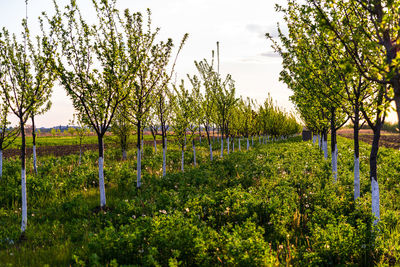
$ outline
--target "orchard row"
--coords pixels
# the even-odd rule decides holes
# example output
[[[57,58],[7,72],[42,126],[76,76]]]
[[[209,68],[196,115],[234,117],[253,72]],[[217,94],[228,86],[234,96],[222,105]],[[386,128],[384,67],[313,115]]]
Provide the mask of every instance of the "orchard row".
[[[214,54],[211,63],[205,60],[195,63],[199,74],[194,76],[188,75],[191,90],[182,82],[177,84],[171,83],[177,58],[189,34],[184,35],[174,56],[173,53],[173,41],[169,39],[165,41],[158,41],[159,28],[151,28],[151,14],[148,10],[147,18],[140,13],[133,13],[128,10],[120,13],[116,8],[116,0],[92,1],[97,15],[97,22],[91,25],[84,19],[76,1],[71,0],[69,5],[61,9],[54,0],[55,15],[44,14],[39,18],[41,34],[33,39],[30,34],[27,18],[23,20],[22,42],[14,35],[4,28],[0,34],[0,68],[1,118],[0,149],[3,150],[18,135],[22,136],[21,155],[21,177],[22,215],[21,232],[25,231],[27,224],[26,155],[25,125],[30,118],[34,129],[34,117],[49,110],[51,105],[50,98],[54,84],[58,82],[64,87],[71,100],[76,111],[75,120],[83,134],[87,126],[97,134],[99,157],[98,164],[99,172],[100,207],[105,208],[106,198],[104,182],[104,149],[103,138],[110,129],[120,138],[121,147],[125,152],[128,137],[135,131],[137,136],[137,187],[141,186],[141,147],[142,131],[148,126],[155,132],[160,131],[163,139],[164,155],[168,130],[172,131],[183,149],[187,141],[192,140],[195,132],[205,129],[210,144],[210,129],[218,128],[221,135],[221,156],[223,156],[225,138],[228,146],[233,138],[266,135],[279,138],[297,133],[300,127],[292,115],[277,107],[269,97],[262,106],[256,106],[252,100],[235,97],[235,85],[231,76],[222,77],[214,65]],[[11,112],[18,118],[19,126],[11,130],[8,116]],[[35,146],[35,131],[33,131],[34,169],[37,173]]]
[[[377,160],[381,130],[393,101],[396,105],[396,110],[400,119],[400,67],[399,54],[400,26],[399,1],[383,1],[379,0],[365,1],[326,0],[320,1],[309,0],[305,1],[289,0],[286,8],[278,6],[277,10],[283,13],[288,30],[288,35],[279,29],[279,43],[268,35],[275,49],[283,58],[283,70],[280,77],[293,92],[292,100],[295,104],[306,126],[318,136],[326,158],[328,157],[327,148],[327,133],[331,132],[332,172],[336,182],[338,178],[336,131],[350,120],[354,128],[354,200],[360,197],[359,131],[364,124],[368,124],[374,134],[369,161],[372,198],[372,211],[378,221],[380,216],[379,191],[377,168]]]

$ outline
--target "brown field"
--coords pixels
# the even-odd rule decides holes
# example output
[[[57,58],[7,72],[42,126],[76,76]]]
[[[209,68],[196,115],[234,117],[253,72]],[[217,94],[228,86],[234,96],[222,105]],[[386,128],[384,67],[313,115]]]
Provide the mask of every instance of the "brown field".
[[[382,131],[380,140],[379,144],[384,147],[396,149],[400,149],[400,134],[386,132]],[[373,137],[373,133],[372,130],[368,130],[362,129],[364,130],[360,130],[359,139],[359,140],[367,143],[372,144]],[[338,131],[338,135],[348,138],[353,139],[353,129],[342,129]]]
[[[79,154],[79,149],[80,151],[79,145],[61,145],[59,146],[40,146],[36,147],[36,152],[37,156],[53,155],[54,156],[64,156],[72,154]],[[7,149],[3,151],[3,157],[5,158],[16,157],[20,156],[20,149]],[[90,150],[97,150],[99,145],[95,144],[82,144],[82,152]],[[153,145],[155,141],[151,140],[144,140],[144,145]],[[31,156],[33,152],[31,147],[26,149],[27,156]],[[105,144],[105,149],[108,147],[115,147],[115,144]],[[160,140],[156,140],[157,145],[163,142]],[[203,133],[201,138],[206,138]],[[130,147],[136,147],[135,144]],[[150,134],[149,132],[144,134]],[[195,138],[196,141],[199,138]]]

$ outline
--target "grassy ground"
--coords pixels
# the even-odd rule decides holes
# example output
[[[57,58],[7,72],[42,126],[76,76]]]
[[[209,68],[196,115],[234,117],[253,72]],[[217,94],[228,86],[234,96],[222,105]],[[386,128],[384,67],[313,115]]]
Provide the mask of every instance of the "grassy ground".
[[[66,266],[71,264],[92,266],[101,265],[115,266],[125,264],[141,266],[214,265],[268,266],[273,264],[310,265],[325,265],[342,264],[355,265],[392,264],[400,262],[400,182],[400,156],[398,151],[382,148],[379,158],[379,173],[382,219],[378,231],[372,229],[370,182],[368,176],[368,145],[361,144],[361,198],[355,204],[353,200],[353,185],[351,140],[339,137],[339,181],[333,185],[329,161],[324,161],[321,152],[309,142],[301,142],[299,137],[288,141],[259,145],[247,152],[235,152],[219,160],[218,145],[214,147],[216,160],[209,162],[208,147],[197,148],[199,167],[192,167],[193,156],[189,149],[185,154],[185,173],[180,172],[180,150],[174,145],[169,145],[167,157],[168,175],[160,178],[162,158],[161,152],[155,155],[151,146],[145,148],[143,160],[143,187],[136,190],[135,151],[129,151],[129,160],[122,163],[119,149],[106,150],[105,167],[107,210],[99,211],[96,154],[88,151],[79,167],[77,156],[39,158],[39,176],[33,176],[32,166],[28,171],[28,228],[25,241],[19,241],[20,207],[19,165],[18,160],[6,161],[0,185],[0,266]]]

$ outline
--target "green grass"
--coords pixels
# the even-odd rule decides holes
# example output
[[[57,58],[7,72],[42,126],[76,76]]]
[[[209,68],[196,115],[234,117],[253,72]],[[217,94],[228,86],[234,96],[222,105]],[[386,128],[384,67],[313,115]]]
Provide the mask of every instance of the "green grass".
[[[66,266],[71,264],[92,266],[101,265],[116,266],[120,264],[141,266],[190,265],[212,266],[217,265],[268,266],[273,264],[310,265],[363,265],[399,263],[400,257],[400,198],[400,152],[389,149],[380,149],[378,174],[380,183],[382,220],[377,231],[372,230],[370,182],[368,175],[368,145],[361,144],[361,197],[357,203],[353,202],[352,141],[339,137],[339,181],[333,185],[329,161],[324,161],[321,152],[309,142],[301,142],[299,137],[288,141],[258,146],[247,152],[235,152],[219,160],[218,145],[214,147],[216,161],[209,162],[208,147],[197,148],[199,167],[191,166],[193,158],[190,149],[185,154],[185,173],[180,172],[180,150],[173,144],[168,145],[167,163],[168,175],[160,178],[162,159],[161,151],[155,155],[151,146],[145,147],[143,162],[143,187],[136,190],[135,150],[128,151],[129,160],[122,163],[119,149],[107,149],[105,157],[105,171],[108,210],[96,212],[99,202],[97,176],[96,152],[86,152],[79,167],[75,155],[61,158],[47,157],[39,158],[39,175],[34,177],[30,161],[27,180],[29,219],[26,233],[27,241],[18,244],[20,217],[19,161],[11,160],[5,163],[4,176],[0,182],[0,266]]]

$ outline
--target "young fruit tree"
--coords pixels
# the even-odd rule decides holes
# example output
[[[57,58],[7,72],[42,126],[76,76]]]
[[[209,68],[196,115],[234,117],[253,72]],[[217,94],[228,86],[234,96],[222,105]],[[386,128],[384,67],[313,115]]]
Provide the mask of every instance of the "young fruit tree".
[[[191,122],[195,119],[192,119],[195,117],[193,105],[193,100],[189,91],[185,87],[184,82],[185,81],[181,80],[181,84],[177,87],[173,85],[175,94],[171,95],[172,107],[173,107],[172,124],[172,128],[174,132],[176,140],[181,149],[181,171],[184,172],[184,154],[186,142],[192,140],[195,130],[189,132],[192,134],[187,135],[187,132],[191,126]]]
[[[131,138],[131,135],[134,129],[134,128],[131,122],[126,118],[126,114],[128,113],[127,109],[128,111],[127,101],[124,101],[118,106],[113,120],[111,124],[111,131],[113,134],[118,140],[117,140],[120,146],[122,154],[122,160],[127,160],[127,155],[128,145]]]
[[[192,111],[193,115],[191,118],[190,124],[188,129],[190,133],[192,142],[193,155],[194,161],[194,166],[196,166],[197,165],[196,160],[196,153],[195,138],[194,138],[196,130],[198,130],[199,134],[199,144],[201,147],[201,121],[202,123],[204,117],[202,105],[202,96],[200,90],[200,83],[198,82],[192,82],[192,80],[191,79],[192,89],[190,96],[191,104],[193,112]],[[189,75],[186,76],[190,79]]]
[[[323,0],[321,1],[307,0],[308,5],[313,7],[310,11],[309,16],[314,16],[321,26],[332,38],[341,43],[348,54],[348,59],[353,67],[368,81],[386,85],[386,89],[389,94],[385,96],[392,101],[394,100],[396,108],[399,128],[400,128],[400,63],[399,58],[400,52],[398,40],[400,39],[400,13],[398,7],[400,2],[391,0],[386,1],[378,0],[363,1],[359,0],[355,1]]]
[[[157,115],[160,126],[162,141],[163,158],[162,169],[162,175],[165,176],[166,174],[166,159],[167,141],[167,137],[169,126],[168,122],[169,124],[171,114],[171,110],[172,106],[171,102],[169,98],[170,93],[167,86],[165,86],[165,88],[161,90],[158,95],[155,103],[156,115]]]
[[[125,30],[128,37],[128,48],[131,53],[130,57],[134,58],[139,57],[141,63],[137,73],[133,79],[134,83],[129,87],[130,95],[127,100],[130,112],[127,116],[136,127],[137,139],[137,187],[141,188],[141,144],[143,125],[144,121],[149,115],[148,113],[155,102],[158,94],[165,89],[166,85],[169,81],[171,76],[167,74],[167,67],[170,62],[173,45],[172,38],[165,41],[155,42],[159,32],[159,27],[154,30],[151,27],[150,9],[148,10],[147,29],[143,29],[143,19],[141,13],[130,14],[126,11],[125,15],[132,21],[138,22],[133,25],[126,24]],[[177,55],[178,55],[188,35],[185,34],[181,42]],[[175,61],[172,68],[175,66],[176,58]]]
[[[1,77],[0,84],[5,103],[9,108],[18,118],[21,137],[22,141],[21,148],[21,178],[22,212],[21,231],[23,235],[27,226],[27,203],[26,180],[26,145],[25,126],[27,121],[35,111],[43,105],[48,102],[56,75],[52,69],[53,57],[55,50],[55,43],[51,34],[47,36],[36,37],[36,44],[31,40],[27,22],[24,18],[22,25],[24,29],[22,36],[23,43],[20,43],[15,35],[11,36],[9,32],[4,28],[1,35],[0,46]],[[43,34],[43,24],[40,22],[41,28]]]
[[[104,208],[106,204],[104,173],[104,148],[103,139],[114,117],[117,108],[128,96],[128,88],[132,87],[134,77],[140,65],[139,59],[131,54],[136,52],[127,49],[126,42],[134,42],[136,40],[117,32],[127,24],[140,23],[127,16],[124,20],[119,17],[119,13],[115,6],[115,1],[104,0],[100,2],[92,1],[97,15],[97,23],[90,25],[86,23],[75,1],[71,0],[70,4],[65,7],[65,12],[61,11],[55,2],[56,14],[52,19],[47,18],[51,26],[56,31],[60,48],[55,65],[61,83],[70,97],[74,106],[85,125],[92,127],[97,134],[99,158],[98,162],[100,198],[100,208]]]
[[[203,125],[206,132],[209,149],[210,156],[211,162],[213,159],[213,154],[211,138],[211,128],[213,128],[213,134],[214,132],[214,127],[212,127],[212,121],[214,109],[214,100],[212,92],[214,84],[215,78],[217,74],[214,70],[214,51],[211,64],[205,59],[199,62],[195,61],[196,68],[199,73],[200,78],[195,75],[191,77],[188,75],[189,80],[192,84],[193,88],[199,88],[198,96],[199,102],[199,107],[201,111],[199,117],[200,125]],[[203,88],[203,92],[201,92],[201,84]],[[214,139],[214,133],[213,136]]]
[[[374,133],[370,157],[370,171],[372,198],[372,211],[376,218],[375,223],[379,220],[380,213],[379,206],[379,189],[377,177],[377,155],[379,147],[380,132],[385,118],[385,113],[389,106],[393,95],[396,100],[396,83],[398,83],[398,62],[391,57],[398,52],[392,49],[393,44],[388,42],[391,34],[397,35],[392,19],[398,20],[398,12],[391,13],[391,2],[388,6],[382,5],[382,1],[372,1],[368,4],[361,1],[310,1],[301,5],[289,0],[289,7],[286,11],[286,17],[290,30],[289,38],[281,38],[286,48],[290,47],[287,52],[283,53],[285,63],[289,62],[288,55],[295,54],[294,66],[286,74],[286,78],[293,84],[297,83],[297,88],[303,87],[303,96],[296,99],[304,105],[314,105],[314,101],[310,101],[313,96],[318,98],[327,97],[328,105],[321,101],[322,106],[330,116],[326,116],[330,121],[332,138],[332,151],[336,151],[335,133],[340,121],[340,109],[344,110],[350,117],[354,116],[356,123],[354,137],[358,136],[360,111]],[[358,152],[358,140],[355,140],[354,195],[355,200],[359,195]],[[381,34],[380,45],[376,43],[375,37]],[[290,43],[295,43],[295,46],[289,46]],[[358,27],[360,20],[364,22]],[[307,71],[299,72],[299,68]],[[384,43],[385,49],[380,47]],[[349,89],[350,86],[356,90]],[[306,80],[308,84],[304,86]],[[389,84],[394,88],[389,88]]]
[[[340,46],[340,42],[332,41],[323,29],[320,29],[314,20],[308,16],[303,16],[308,10],[307,6],[302,6],[292,1],[285,10],[285,17],[290,33],[289,37],[284,36],[280,31],[279,37],[288,53],[282,55],[285,59],[284,65],[285,69],[296,70],[297,75],[301,73],[310,85],[301,87],[293,87],[293,90],[303,90],[307,91],[309,95],[316,97],[329,114],[331,138],[331,149],[332,171],[336,183],[337,180],[337,154],[336,132],[340,128],[347,122],[348,117],[344,110],[348,103],[343,100],[344,87],[341,78],[341,69],[337,59],[343,58],[343,55],[337,56],[344,49]],[[327,145],[324,141],[324,152],[327,157]],[[282,75],[284,80],[293,79],[286,75]],[[274,43],[274,47],[278,46],[274,40],[270,38]]]
[[[74,129],[74,130],[70,132],[74,133],[76,132],[78,137],[79,143],[79,156],[78,165],[82,164],[81,163],[82,157],[82,144],[84,140],[85,137],[90,133],[90,129],[86,126],[82,120],[81,115],[78,113],[73,115],[73,118],[70,123],[72,125],[77,126],[77,128],[73,128],[71,127],[68,129]]]
[[[228,139],[228,127],[229,119],[233,110],[233,109],[236,104],[238,99],[236,99],[235,94],[235,87],[234,82],[229,74],[228,74],[224,80],[221,79],[219,75],[215,78],[214,85],[212,92],[213,97],[215,105],[215,116],[218,127],[221,129],[221,152],[220,156],[223,157],[224,145],[224,136]]]
[[[252,99],[248,98],[245,100],[241,99],[239,106],[241,108],[242,118],[242,133],[243,135],[246,139],[246,148],[248,151],[250,146],[249,137],[250,135],[255,123],[255,114],[253,109],[254,103]]]

